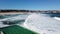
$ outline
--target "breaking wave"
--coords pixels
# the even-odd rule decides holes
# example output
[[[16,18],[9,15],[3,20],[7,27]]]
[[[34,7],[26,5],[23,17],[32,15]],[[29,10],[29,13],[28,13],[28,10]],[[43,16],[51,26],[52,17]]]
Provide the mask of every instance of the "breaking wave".
[[[34,14],[27,16],[29,17],[25,20],[24,25],[24,26],[28,28],[41,34],[60,34],[60,21],[57,20],[53,18],[49,17],[48,17],[45,15],[39,14],[35,14],[34,12]]]
[[[57,18],[55,15],[54,16],[52,15],[53,17],[50,17],[49,15],[46,15],[46,14],[36,14],[36,13],[33,13],[34,14],[28,15],[26,14],[26,15],[3,15],[3,16],[1,16],[1,18],[0,18],[0,29],[1,27],[5,27],[8,26],[12,24],[13,25],[13,24],[17,24],[17,21],[20,26],[22,22],[22,26],[23,26],[33,31],[40,33],[40,34],[60,34],[60,18]],[[7,22],[6,24],[5,22]],[[10,22],[11,24],[9,24]],[[59,16],[59,15],[58,15]],[[55,17],[54,16],[55,16]]]

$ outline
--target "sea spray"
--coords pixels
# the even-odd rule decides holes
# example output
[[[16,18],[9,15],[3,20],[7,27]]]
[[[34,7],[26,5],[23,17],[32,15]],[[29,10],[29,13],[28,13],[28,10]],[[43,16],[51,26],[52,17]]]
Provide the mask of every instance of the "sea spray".
[[[60,18],[58,17],[52,17],[55,19],[59,21],[60,21]]]
[[[39,16],[34,13],[33,14],[28,16],[24,23],[24,27],[25,27],[33,31],[40,33],[40,31],[34,26],[33,25],[33,23],[29,23],[35,19],[31,18],[32,17],[37,18]],[[31,24],[32,26],[28,25]],[[31,20],[30,21],[30,19],[31,19]]]
[[[29,29],[30,29],[37,32],[41,34],[59,34],[60,32],[60,26],[59,28],[60,24],[59,26],[60,22],[59,24],[60,21],[58,21],[50,17],[47,17],[41,14],[35,14],[34,12],[34,14],[27,16],[29,17],[25,20],[24,25],[26,27]]]
[[[0,34],[4,34],[1,30],[0,33]]]

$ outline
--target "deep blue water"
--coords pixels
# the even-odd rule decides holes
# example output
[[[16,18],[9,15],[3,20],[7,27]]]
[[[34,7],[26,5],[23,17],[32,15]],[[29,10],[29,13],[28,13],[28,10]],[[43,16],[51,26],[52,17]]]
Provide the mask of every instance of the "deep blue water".
[[[47,16],[54,17],[60,17],[60,13],[43,13],[46,14]]]

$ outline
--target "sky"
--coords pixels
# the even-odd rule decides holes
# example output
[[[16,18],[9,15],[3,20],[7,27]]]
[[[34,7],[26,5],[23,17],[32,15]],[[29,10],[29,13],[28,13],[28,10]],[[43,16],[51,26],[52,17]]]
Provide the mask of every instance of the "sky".
[[[60,0],[0,0],[0,9],[13,9],[24,10],[22,9],[27,10],[60,10]]]

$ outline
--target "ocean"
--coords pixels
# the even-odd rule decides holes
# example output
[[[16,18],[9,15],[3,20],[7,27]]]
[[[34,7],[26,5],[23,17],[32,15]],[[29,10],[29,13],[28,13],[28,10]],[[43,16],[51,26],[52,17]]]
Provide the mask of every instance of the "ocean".
[[[45,14],[37,13],[33,13],[31,14],[13,14],[9,15],[11,14],[7,15],[0,15],[0,28],[1,28],[13,25],[18,25],[26,28],[33,31],[37,32],[41,34],[60,34],[60,26],[59,28],[60,24],[60,14],[58,13],[53,13],[55,14],[51,13],[49,14],[43,13]]]

